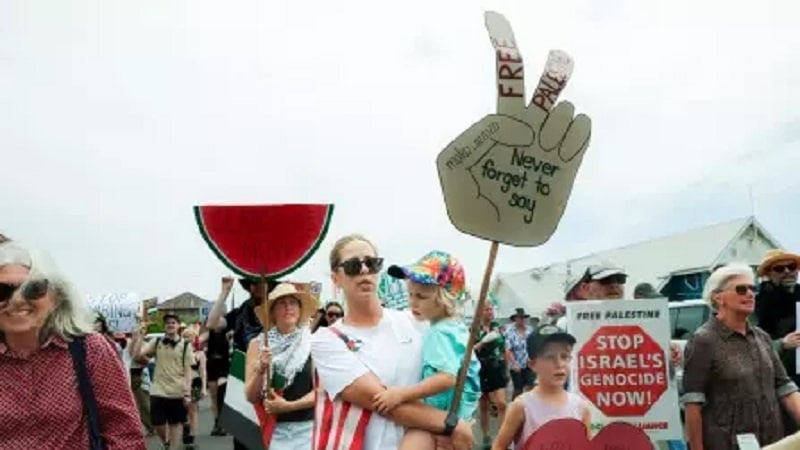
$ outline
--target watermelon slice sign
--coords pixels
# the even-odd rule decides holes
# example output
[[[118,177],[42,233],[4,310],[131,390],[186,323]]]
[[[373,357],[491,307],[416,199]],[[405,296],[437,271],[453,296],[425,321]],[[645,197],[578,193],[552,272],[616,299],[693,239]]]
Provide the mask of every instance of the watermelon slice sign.
[[[211,249],[226,266],[239,275],[252,278],[264,276],[273,280],[288,275],[303,265],[318,249],[327,234],[334,208],[333,204],[282,204],[278,205],[210,205],[194,207],[195,218],[201,234]]]

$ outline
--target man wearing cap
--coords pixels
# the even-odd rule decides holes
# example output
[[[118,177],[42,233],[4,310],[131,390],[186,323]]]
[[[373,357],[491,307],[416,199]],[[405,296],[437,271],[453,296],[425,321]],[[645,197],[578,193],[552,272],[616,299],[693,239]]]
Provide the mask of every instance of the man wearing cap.
[[[758,326],[768,333],[773,340],[773,345],[790,377],[796,384],[800,383],[800,377],[797,373],[796,366],[796,350],[800,345],[800,332],[797,331],[796,306],[800,299],[800,288],[798,288],[798,268],[800,264],[800,255],[776,249],[767,252],[757,271],[758,276],[762,278],[756,298],[755,314]],[[797,428],[792,420],[784,420],[788,433],[794,432]]]
[[[180,319],[176,314],[168,313],[163,316],[165,335],[161,338],[154,339],[143,345],[141,333],[137,329],[134,333],[131,353],[137,357],[156,357],[156,367],[150,391],[150,405],[151,421],[164,448],[177,449],[182,445],[183,424],[187,422],[188,407],[191,401],[192,364],[194,364],[194,356],[188,342],[179,335]]]
[[[534,330],[528,323],[529,315],[525,312],[524,308],[516,308],[516,312],[509,317],[511,324],[504,329],[504,335],[510,352],[506,352],[513,386],[513,398],[515,398],[523,392],[528,390],[534,386],[535,382],[535,378],[533,373],[527,364],[528,356],[527,345],[526,341],[528,337]]]
[[[600,300],[621,299],[624,297],[625,284],[628,276],[623,268],[608,259],[598,264],[591,265],[575,280],[567,286],[566,301]],[[556,323],[559,328],[566,330],[566,324],[567,320],[566,315],[559,318]]]

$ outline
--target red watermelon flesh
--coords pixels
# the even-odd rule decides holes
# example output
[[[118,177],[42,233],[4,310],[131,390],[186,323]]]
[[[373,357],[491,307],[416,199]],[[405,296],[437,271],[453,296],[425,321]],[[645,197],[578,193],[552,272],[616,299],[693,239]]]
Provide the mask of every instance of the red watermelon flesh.
[[[247,277],[259,277],[263,274],[268,278],[278,278],[288,275],[304,264],[318,249],[327,234],[334,207],[332,204],[282,204],[280,205],[217,205],[195,206],[194,211],[199,230],[209,246],[225,265],[239,275]]]

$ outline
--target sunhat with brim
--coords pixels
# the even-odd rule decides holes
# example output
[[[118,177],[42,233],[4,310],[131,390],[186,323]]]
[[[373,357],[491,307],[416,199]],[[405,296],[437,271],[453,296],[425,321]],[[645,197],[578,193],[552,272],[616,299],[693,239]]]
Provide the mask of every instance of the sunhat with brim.
[[[277,300],[286,297],[295,297],[300,303],[300,315],[298,319],[298,327],[308,323],[310,318],[320,306],[317,297],[310,290],[310,285],[306,283],[294,283],[284,282],[277,285],[269,294],[267,300],[255,308],[256,315],[263,326],[268,329],[276,325],[270,313],[272,307]]]
[[[441,251],[431,251],[413,264],[406,266],[393,265],[386,271],[390,276],[400,279],[406,279],[419,284],[440,286],[461,304],[466,300],[466,293],[465,272],[462,264],[448,253]]]
[[[800,255],[792,253],[779,249],[774,249],[767,251],[757,271],[758,276],[765,276],[772,266],[781,261],[791,261],[800,266]]]

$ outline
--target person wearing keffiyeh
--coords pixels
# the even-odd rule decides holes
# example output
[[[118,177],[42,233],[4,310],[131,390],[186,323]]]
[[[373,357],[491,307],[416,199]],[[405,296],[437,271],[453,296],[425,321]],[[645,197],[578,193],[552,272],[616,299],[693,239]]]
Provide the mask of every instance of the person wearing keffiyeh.
[[[311,356],[311,331],[309,327],[309,318],[318,308],[316,299],[308,292],[298,289],[292,283],[280,283],[269,295],[261,310],[256,312],[265,325],[265,330],[250,342],[247,353],[245,384],[245,396],[254,406],[258,415],[265,447],[274,450],[306,450],[309,446],[313,424],[314,396]]]

